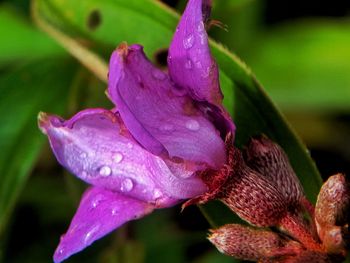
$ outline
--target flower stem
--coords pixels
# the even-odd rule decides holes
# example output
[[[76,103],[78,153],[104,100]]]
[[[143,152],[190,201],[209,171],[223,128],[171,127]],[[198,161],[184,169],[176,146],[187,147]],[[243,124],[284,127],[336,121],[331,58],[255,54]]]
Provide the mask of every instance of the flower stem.
[[[312,227],[307,224],[301,216],[296,213],[290,212],[288,212],[282,219],[280,222],[279,227],[285,232],[300,242],[305,246],[305,248],[316,251],[323,251],[322,246],[318,241],[317,238],[312,235]]]

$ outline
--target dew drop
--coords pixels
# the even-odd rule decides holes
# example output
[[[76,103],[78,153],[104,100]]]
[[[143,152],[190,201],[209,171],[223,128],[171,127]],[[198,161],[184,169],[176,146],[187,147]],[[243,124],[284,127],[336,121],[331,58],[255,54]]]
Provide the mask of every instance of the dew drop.
[[[193,46],[194,42],[194,35],[192,34],[190,34],[184,38],[183,41],[183,45],[185,49],[189,49]]]
[[[163,131],[170,131],[174,130],[174,126],[171,124],[163,124],[160,126],[160,130]]]
[[[85,159],[87,156],[88,155],[84,152],[83,151],[80,155],[80,158]]]
[[[156,199],[160,198],[162,194],[160,190],[159,189],[155,189],[153,192],[153,196],[155,200]]]
[[[191,69],[192,67],[192,61],[189,59],[187,59],[184,66],[185,66],[186,69]]]
[[[200,123],[199,125],[198,121],[191,119],[192,120],[188,120],[185,125],[187,129],[191,130],[192,131],[197,131],[200,127]]]
[[[123,155],[121,153],[117,153],[113,156],[115,157],[113,158],[115,163],[120,163],[123,159]]]
[[[119,189],[123,192],[130,192],[133,188],[134,185],[133,184],[132,180],[128,178],[127,178],[123,180],[121,184],[121,189]]]
[[[197,31],[199,32],[203,32],[205,29],[205,27],[203,21],[199,22],[199,23],[197,27]]]
[[[99,174],[102,176],[107,176],[111,175],[112,170],[111,169],[110,167],[105,165],[106,166],[102,166],[99,170]]]
[[[164,80],[166,78],[166,74],[161,71],[157,69],[155,69],[152,71],[152,75],[155,79],[160,80]]]
[[[103,202],[104,197],[102,195],[98,195],[92,200],[91,204],[92,208],[96,208],[101,202],[102,200]]]
[[[65,251],[65,249],[64,248],[60,248],[58,251],[59,256],[60,255],[63,255]]]
[[[118,208],[114,207],[116,208],[113,208],[111,212],[112,214],[112,216],[114,216],[118,214]]]
[[[133,144],[129,142],[128,144],[127,142],[127,146],[130,150],[131,149],[133,148]]]
[[[99,230],[100,226],[101,225],[97,225],[95,226],[85,235],[84,239],[84,243],[86,244],[90,242],[90,241],[93,237],[95,233]]]

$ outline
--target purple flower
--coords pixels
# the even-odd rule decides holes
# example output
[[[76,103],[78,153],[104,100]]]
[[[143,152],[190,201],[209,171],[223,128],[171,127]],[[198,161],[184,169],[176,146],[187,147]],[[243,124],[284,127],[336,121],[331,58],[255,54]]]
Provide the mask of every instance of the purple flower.
[[[205,183],[199,178],[198,173],[209,169],[218,171],[226,162],[226,156],[224,139],[226,135],[234,133],[234,125],[222,105],[222,98],[218,78],[218,68],[210,53],[205,25],[210,9],[210,1],[190,0],[179,24],[169,50],[168,63],[169,75],[153,66],[145,56],[142,46],[121,44],[113,53],[110,60],[108,95],[117,108],[111,110],[99,109],[88,109],[80,112],[69,120],[64,120],[57,116],[39,113],[39,127],[48,137],[54,153],[58,161],[73,174],[92,186],[84,193],[79,207],[66,234],[62,236],[54,257],[54,262],[60,262],[89,245],[126,222],[142,217],[158,208],[170,207],[186,199],[204,194],[207,190]]]

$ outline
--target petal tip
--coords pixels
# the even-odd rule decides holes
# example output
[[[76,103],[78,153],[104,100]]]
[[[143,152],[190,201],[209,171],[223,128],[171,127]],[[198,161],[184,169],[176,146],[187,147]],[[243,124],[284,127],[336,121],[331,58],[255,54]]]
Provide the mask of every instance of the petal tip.
[[[44,134],[47,134],[48,130],[52,127],[61,127],[63,122],[63,121],[60,117],[43,112],[39,112],[37,119],[39,128]]]
[[[39,112],[37,119],[38,123],[38,125],[41,131],[42,131],[45,135],[47,131],[47,127],[50,123],[49,116],[47,113],[43,112]]]
[[[116,49],[116,51],[120,57],[125,58],[128,54],[129,50],[129,46],[128,46],[127,42],[123,41],[124,42],[120,43]]]
[[[59,245],[54,253],[53,259],[54,263],[59,263],[63,261],[70,256],[66,254],[68,253],[60,246]]]

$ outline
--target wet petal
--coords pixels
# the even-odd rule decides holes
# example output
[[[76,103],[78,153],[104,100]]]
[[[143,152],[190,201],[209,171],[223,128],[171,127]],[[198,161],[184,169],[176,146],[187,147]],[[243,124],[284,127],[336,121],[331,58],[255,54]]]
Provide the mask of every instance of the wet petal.
[[[90,245],[96,240],[104,236],[126,222],[140,218],[150,213],[154,208],[152,205],[102,188],[92,187],[85,192],[83,196],[78,209],[72,221],[66,234],[62,235],[60,242],[55,252],[54,257],[54,262],[60,262]]]
[[[93,185],[113,190],[144,201],[155,202],[158,207],[165,207],[173,204],[180,199],[188,198],[204,192],[206,188],[199,178],[191,176],[194,172],[183,166],[178,167],[178,174],[173,174],[168,165],[159,157],[150,153],[137,143],[126,129],[119,116],[107,110],[101,109],[90,109],[77,113],[71,120],[65,121],[58,117],[41,114],[39,118],[39,124],[43,132],[48,135],[51,146],[59,162],[76,176]],[[181,174],[188,175],[182,179]]]
[[[152,65],[145,56],[141,46],[135,45],[128,47],[123,43],[113,54],[110,61],[109,84],[108,92],[111,99],[117,106],[119,112],[127,128],[140,144],[153,153],[159,155],[166,153],[171,157],[178,157],[190,161],[205,163],[214,168],[219,168],[225,161],[224,143],[215,127],[193,103],[192,99],[186,95],[186,91],[177,89],[167,75]]]
[[[168,61],[169,72],[171,77],[176,84],[181,87],[186,88],[194,99],[202,101],[207,101],[216,105],[221,105],[223,97],[219,86],[218,75],[218,67],[211,55],[208,43],[208,38],[204,24],[210,10],[210,1],[194,0],[190,0],[188,3],[176,30],[169,50]]]

